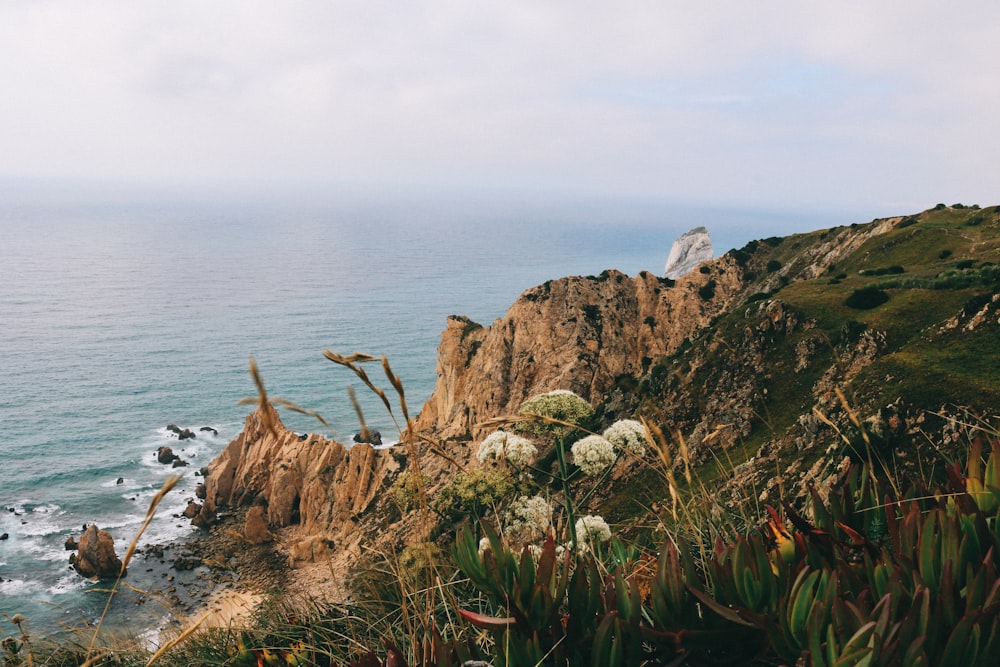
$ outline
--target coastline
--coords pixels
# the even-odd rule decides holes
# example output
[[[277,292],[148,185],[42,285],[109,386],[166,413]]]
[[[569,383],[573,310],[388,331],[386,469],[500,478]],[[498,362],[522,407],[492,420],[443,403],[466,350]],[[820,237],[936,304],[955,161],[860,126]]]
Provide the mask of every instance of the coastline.
[[[228,627],[249,621],[260,603],[272,596],[281,594],[287,582],[287,559],[277,544],[251,545],[242,536],[245,509],[221,515],[216,524],[196,535],[172,544],[146,544],[138,552],[134,567],[142,567],[147,572],[158,572],[164,585],[148,590],[146,598],[137,598],[136,605],[155,598],[168,612],[154,632],[169,634],[182,629],[204,616],[202,627]]]
[[[309,562],[298,561],[293,565],[282,545],[295,543],[300,536],[298,526],[283,529],[271,543],[252,545],[242,536],[247,507],[219,516],[218,522],[200,534],[171,547],[163,546],[164,556],[172,548],[179,554],[168,566],[172,571],[169,588],[164,592],[150,591],[165,596],[176,610],[157,631],[164,640],[169,640],[196,623],[202,628],[223,628],[244,627],[252,622],[261,605],[271,600],[284,601],[300,599],[313,601],[340,602],[347,600],[348,592],[335,580],[335,563],[342,558],[332,557]],[[144,555],[147,559],[160,555],[160,545],[145,546]],[[340,557],[351,558],[356,550],[348,548]]]

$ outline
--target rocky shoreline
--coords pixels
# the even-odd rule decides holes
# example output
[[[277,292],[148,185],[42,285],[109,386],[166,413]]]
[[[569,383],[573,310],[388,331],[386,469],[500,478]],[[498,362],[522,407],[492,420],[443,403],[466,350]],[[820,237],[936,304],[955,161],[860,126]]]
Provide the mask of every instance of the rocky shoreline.
[[[134,597],[134,604],[142,605],[154,600],[165,606],[169,614],[161,631],[184,625],[192,618],[199,616],[224,594],[236,594],[261,598],[282,592],[288,581],[288,559],[274,543],[256,545],[248,543],[242,534],[245,510],[219,515],[217,523],[186,540],[165,544],[145,544],[138,549],[130,567],[129,579],[133,578],[132,571],[141,579],[153,581],[152,586]]]

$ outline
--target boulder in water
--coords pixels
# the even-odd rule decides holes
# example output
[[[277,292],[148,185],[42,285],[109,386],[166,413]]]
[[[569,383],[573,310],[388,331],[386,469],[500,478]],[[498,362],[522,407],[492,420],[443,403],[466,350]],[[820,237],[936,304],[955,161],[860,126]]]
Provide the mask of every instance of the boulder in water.
[[[708,231],[705,227],[697,227],[685,233],[676,240],[672,246],[665,266],[664,277],[671,279],[677,279],[691,272],[700,264],[713,258],[713,250],[711,240]]]
[[[170,447],[163,446],[158,449],[156,453],[158,462],[162,464],[170,464],[179,459],[180,457],[174,453]]]
[[[107,531],[99,530],[95,524],[90,524],[86,529],[78,542],[78,551],[70,556],[69,562],[78,573],[85,577],[92,579],[103,579],[116,578],[120,574],[124,575],[121,561],[115,553],[113,537]]]
[[[365,429],[360,432],[355,434],[352,439],[356,443],[367,443],[377,447],[382,445],[381,435],[378,430]]]

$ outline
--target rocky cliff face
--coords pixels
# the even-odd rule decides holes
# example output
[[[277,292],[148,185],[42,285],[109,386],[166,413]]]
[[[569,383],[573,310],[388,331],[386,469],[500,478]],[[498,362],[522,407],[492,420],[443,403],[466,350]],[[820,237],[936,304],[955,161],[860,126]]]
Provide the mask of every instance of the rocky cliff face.
[[[916,243],[904,256],[913,258],[922,246],[929,276],[946,255],[919,235],[937,234],[958,254],[956,239],[988,231],[980,222],[957,235],[937,222],[915,229],[919,215],[783,238],[766,239],[707,262],[675,281],[644,272],[634,278],[612,270],[597,276],[559,278],[525,291],[502,318],[484,326],[459,315],[448,318],[439,346],[436,387],[414,423],[415,432],[443,442],[445,457],[427,456],[421,470],[431,474],[430,489],[471,461],[472,444],[487,433],[483,421],[514,413],[527,397],[555,389],[571,389],[615,419],[639,413],[688,444],[693,463],[712,460],[722,450],[737,450],[736,471],[725,488],[742,490],[747,482],[762,494],[803,478],[820,485],[843,469],[843,444],[824,457],[817,454],[842,439],[815,412],[849,430],[850,422],[834,391],[854,382],[867,387],[854,407],[878,413],[891,455],[907,456],[904,435],[927,426],[892,398],[879,407],[900,364],[910,363],[912,348],[884,368],[875,363],[908,343],[897,330],[891,334],[881,328],[887,319],[858,312],[840,313],[832,329],[830,309],[845,309],[843,279],[862,286],[864,267],[879,268],[899,248]],[[357,546],[363,540],[402,544],[415,521],[391,508],[385,491],[409,462],[405,453],[357,444],[349,449],[316,435],[301,438],[283,428],[270,407],[249,415],[243,432],[210,466],[199,522],[209,523],[222,508],[256,505],[254,534],[267,540],[266,528],[298,527],[298,542],[292,546],[292,557],[313,558],[328,544]],[[995,297],[954,315],[963,302],[943,299],[933,317],[919,315],[940,327],[934,347],[945,349],[948,337],[967,331],[980,337],[982,349],[993,350],[1000,303]],[[997,247],[977,239],[967,240],[970,254]],[[900,296],[900,313],[913,317],[905,294]],[[930,334],[912,330],[913,344]],[[276,422],[273,432],[267,428],[265,414]],[[816,463],[802,464],[806,452]]]
[[[657,358],[675,351],[687,338],[732,304],[744,287],[741,270],[730,257],[724,257],[675,282],[645,272],[633,278],[616,271],[607,271],[599,276],[561,278],[523,292],[504,317],[485,327],[457,315],[449,318],[439,346],[436,387],[417,419],[418,429],[452,440],[476,438],[484,434],[475,424],[500,415],[513,414],[527,397],[554,389],[569,389],[597,404],[622,376],[639,377]]]
[[[343,539],[353,532],[357,518],[371,506],[390,475],[398,470],[399,464],[389,452],[375,450],[368,444],[353,445],[349,450],[339,443],[314,434],[302,437],[286,429],[272,407],[266,405],[248,416],[243,430],[210,465],[206,475],[204,503],[194,523],[209,526],[222,509],[251,505],[262,506],[267,524],[277,529],[298,524],[305,535],[318,535],[332,541]],[[274,428],[268,428],[265,412]]]
[[[713,249],[708,230],[704,227],[698,227],[685,233],[674,242],[669,253],[663,276],[670,279],[677,279],[693,271],[700,264],[713,259]]]

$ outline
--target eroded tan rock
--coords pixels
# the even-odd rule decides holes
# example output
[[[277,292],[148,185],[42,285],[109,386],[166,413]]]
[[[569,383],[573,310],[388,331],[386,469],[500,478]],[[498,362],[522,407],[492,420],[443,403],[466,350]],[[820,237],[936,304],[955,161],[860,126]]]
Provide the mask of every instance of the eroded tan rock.
[[[675,351],[685,340],[731,304],[744,286],[733,259],[725,256],[706,265],[706,273],[696,271],[675,282],[645,272],[633,278],[617,271],[606,271],[601,276],[561,278],[525,291],[503,317],[485,328],[458,315],[449,318],[439,346],[436,387],[417,419],[417,429],[447,439],[477,439],[486,434],[476,424],[501,415],[513,414],[527,397],[555,389],[568,389],[593,402],[600,401],[622,374],[638,378],[655,359]]]
[[[70,556],[69,562],[78,573],[87,578],[94,579],[110,579],[117,578],[122,571],[122,562],[116,554],[113,537],[106,530],[99,530],[96,524],[89,524],[78,542],[78,551]]]
[[[249,509],[245,517],[243,534],[246,540],[251,544],[257,545],[267,543],[272,541],[273,537],[268,527],[265,517],[264,509],[262,505],[257,505]]]
[[[285,427],[272,407],[265,406],[248,415],[243,430],[211,463],[206,476],[204,505],[193,523],[203,526],[211,525],[220,510],[255,504],[250,511],[268,527],[278,529],[292,525],[300,526],[306,534],[330,533],[335,536],[356,529],[354,519],[373,503],[390,474],[398,470],[399,465],[391,454],[363,444],[346,449],[342,444],[315,434],[303,439]]]

